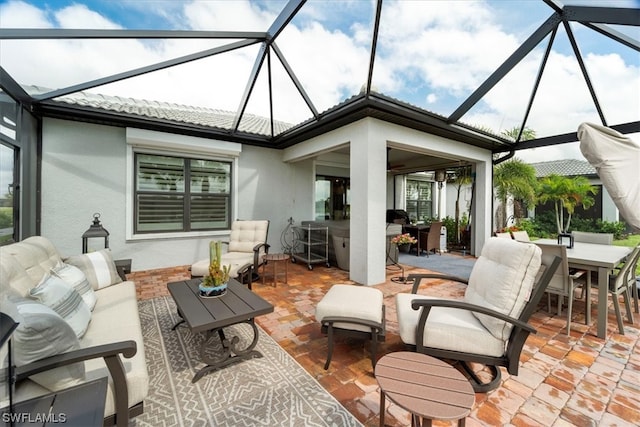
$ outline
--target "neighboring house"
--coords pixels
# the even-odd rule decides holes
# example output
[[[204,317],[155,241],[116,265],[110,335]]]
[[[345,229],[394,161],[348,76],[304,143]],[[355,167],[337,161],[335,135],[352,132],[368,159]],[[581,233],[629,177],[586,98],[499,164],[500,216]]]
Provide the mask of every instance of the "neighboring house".
[[[595,204],[590,208],[586,210],[580,206],[576,208],[575,214],[583,218],[587,218],[600,219],[611,222],[622,220],[619,216],[619,212],[613,201],[607,192],[597,174],[596,170],[587,160],[570,159],[557,160],[544,162],[530,163],[536,169],[536,178],[542,178],[553,174],[570,177],[583,176],[587,178],[592,186],[597,187],[598,191],[594,196]],[[535,210],[529,211],[529,216],[534,216],[539,213],[554,210],[553,204],[550,202],[543,205],[536,205]]]

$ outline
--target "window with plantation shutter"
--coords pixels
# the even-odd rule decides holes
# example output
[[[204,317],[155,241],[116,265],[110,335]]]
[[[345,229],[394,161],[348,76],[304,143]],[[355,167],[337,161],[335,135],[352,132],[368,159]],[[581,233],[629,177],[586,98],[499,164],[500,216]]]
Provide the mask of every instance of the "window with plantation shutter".
[[[145,233],[182,232],[229,229],[230,225],[231,209],[231,173],[232,163],[227,161],[178,157],[143,153],[135,153],[135,158],[134,233],[139,234]]]

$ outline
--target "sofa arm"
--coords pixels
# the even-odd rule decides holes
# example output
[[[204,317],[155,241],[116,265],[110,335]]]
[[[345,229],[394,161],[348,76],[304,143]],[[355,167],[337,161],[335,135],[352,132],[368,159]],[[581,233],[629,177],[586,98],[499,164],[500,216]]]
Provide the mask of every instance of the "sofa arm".
[[[118,355],[122,354],[126,358],[132,358],[137,352],[137,345],[135,341],[130,340],[85,348],[42,359],[16,368],[16,382],[27,378],[32,375],[62,366],[97,358],[103,358],[113,381],[116,416],[115,420],[118,426],[126,426],[129,420],[128,395],[128,389],[124,367],[121,359]]]

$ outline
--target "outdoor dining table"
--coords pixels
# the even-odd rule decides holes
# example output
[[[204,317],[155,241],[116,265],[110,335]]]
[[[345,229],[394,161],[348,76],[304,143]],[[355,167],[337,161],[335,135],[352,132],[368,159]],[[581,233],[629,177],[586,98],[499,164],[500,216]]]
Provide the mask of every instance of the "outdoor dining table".
[[[579,242],[574,242],[573,248],[567,248],[567,255],[569,267],[589,271],[596,271],[598,275],[597,331],[598,338],[606,338],[608,311],[609,275],[613,269],[627,258],[634,248],[629,247]],[[532,243],[549,244],[558,244],[557,240],[553,239],[539,239]],[[590,305],[588,302],[585,315],[586,323],[590,325]],[[589,296],[590,288],[586,288],[587,299]]]

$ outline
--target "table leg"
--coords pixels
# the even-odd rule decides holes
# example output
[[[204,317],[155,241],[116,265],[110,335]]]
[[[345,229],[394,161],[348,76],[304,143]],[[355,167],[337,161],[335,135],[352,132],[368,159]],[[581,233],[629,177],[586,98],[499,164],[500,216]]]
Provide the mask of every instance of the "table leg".
[[[288,284],[288,260],[284,260],[283,262],[285,267],[285,284]]]
[[[380,422],[379,427],[384,427],[385,409],[386,411],[385,404],[385,395],[384,390],[383,392],[381,388],[380,393]]]
[[[259,336],[257,327],[253,319],[250,319],[240,323],[247,323],[253,328],[253,339],[249,346],[244,349],[239,349],[237,346],[240,340],[238,336],[227,339],[222,328],[218,328],[207,332],[207,336],[202,344],[200,351],[201,359],[207,365],[196,373],[192,380],[192,384],[196,382],[210,371],[222,368],[229,365],[249,359],[262,357],[262,354],[254,349],[257,344]],[[212,336],[217,333],[222,343],[223,352],[220,358],[211,358],[207,352],[207,348]]]
[[[585,294],[586,301],[585,302],[586,305],[585,322],[587,326],[591,325],[591,271],[587,271],[586,285]]]
[[[277,283],[277,263],[278,265],[279,261],[274,261],[273,264],[273,287],[276,287]]]
[[[598,303],[597,336],[602,339],[606,339],[607,323],[608,311],[607,307],[608,303],[608,282],[609,270],[605,267],[600,267],[598,270]]]

